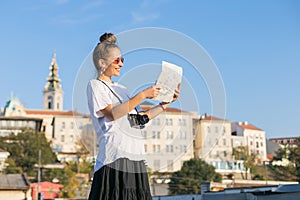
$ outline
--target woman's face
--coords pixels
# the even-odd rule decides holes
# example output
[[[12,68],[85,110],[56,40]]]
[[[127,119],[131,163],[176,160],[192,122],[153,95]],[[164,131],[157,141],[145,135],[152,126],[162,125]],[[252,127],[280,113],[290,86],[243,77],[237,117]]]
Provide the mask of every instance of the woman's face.
[[[109,55],[106,60],[106,65],[108,66],[105,71],[104,74],[104,75],[109,77],[114,76],[119,76],[120,74],[120,69],[123,65],[121,54],[120,50],[117,48],[113,48],[112,50],[111,48]]]

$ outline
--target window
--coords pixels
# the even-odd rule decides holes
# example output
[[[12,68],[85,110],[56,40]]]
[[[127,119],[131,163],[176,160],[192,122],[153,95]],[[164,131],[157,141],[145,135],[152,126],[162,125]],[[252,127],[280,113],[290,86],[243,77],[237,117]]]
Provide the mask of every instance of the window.
[[[169,139],[173,139],[174,136],[172,131],[166,131],[166,138]]]
[[[220,164],[220,169],[226,169],[226,162],[225,161],[221,161]]]
[[[224,127],[223,127],[223,134],[224,136],[226,132],[226,128]]]
[[[156,137],[156,135],[155,131],[152,131],[152,138],[155,139]]]
[[[227,152],[226,151],[222,152],[224,153],[224,157],[227,157]]]
[[[48,109],[51,109],[52,107],[52,96],[48,96]]]
[[[64,129],[65,129],[65,122],[62,122],[62,124],[61,128]]]
[[[157,145],[157,153],[160,153],[160,145]]]
[[[178,125],[181,126],[186,126],[186,119],[180,119],[182,118],[178,119]]]
[[[65,136],[63,135],[61,135],[61,142],[65,142]]]
[[[153,153],[160,153],[160,145],[153,145]]]
[[[210,127],[208,125],[207,130],[207,132],[210,133],[211,131]]]
[[[160,139],[160,132],[159,130],[156,134],[156,138],[159,139]]]
[[[152,138],[155,139],[160,139],[160,132],[158,131],[159,132],[152,131]]]
[[[72,134],[70,137],[70,141],[71,143],[74,142],[74,136]]]
[[[186,139],[186,132],[184,131],[180,131],[180,139]]]
[[[173,125],[173,119],[166,119],[166,125],[171,126]]]
[[[147,146],[148,145],[144,144],[144,149],[147,154]]]
[[[70,125],[70,129],[74,129],[74,122],[71,122]]]
[[[259,142],[256,142],[256,148],[259,148]]]
[[[218,133],[218,127],[216,125],[215,130],[215,132]]]
[[[166,152],[168,153],[172,153],[173,151],[173,145],[166,145]]]

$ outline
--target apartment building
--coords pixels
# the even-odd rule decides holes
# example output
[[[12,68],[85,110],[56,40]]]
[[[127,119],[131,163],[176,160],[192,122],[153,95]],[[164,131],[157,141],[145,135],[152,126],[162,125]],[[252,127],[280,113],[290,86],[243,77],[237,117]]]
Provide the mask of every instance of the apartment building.
[[[267,160],[266,136],[266,135],[265,131],[245,121],[246,122],[242,122],[232,123],[231,129],[234,136],[239,136],[243,137],[244,141],[242,145],[243,146],[247,146],[248,148],[249,154],[254,154],[258,157],[257,162],[259,164],[263,164],[263,162]]]
[[[209,164],[215,166],[217,172],[223,173],[238,172],[245,170],[243,165],[243,161],[235,160],[232,154],[232,142],[233,144],[231,133],[231,122],[227,120],[205,114],[201,116],[193,121],[194,125],[195,136],[194,147],[194,151],[195,157],[205,160]],[[243,139],[240,137],[238,142],[242,143]]]
[[[149,122],[150,123],[143,131],[145,142],[144,146],[147,157],[147,163],[151,170],[155,172],[172,172],[180,170],[181,167],[184,161],[188,160],[194,157],[193,154],[193,138],[194,140],[193,132],[192,119],[197,115],[194,113],[188,112],[175,108],[168,108],[157,117]],[[148,105],[143,105],[144,109]]]

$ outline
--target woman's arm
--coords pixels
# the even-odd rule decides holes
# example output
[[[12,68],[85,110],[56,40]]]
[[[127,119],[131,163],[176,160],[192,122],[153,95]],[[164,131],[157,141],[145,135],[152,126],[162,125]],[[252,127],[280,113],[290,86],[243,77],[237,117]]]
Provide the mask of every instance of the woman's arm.
[[[144,99],[149,98],[153,98],[157,96],[159,92],[160,88],[157,86],[152,86],[142,91],[127,101],[121,104],[114,106],[111,104],[109,105],[103,109],[96,112],[98,114],[100,114],[100,112],[106,117],[111,120],[115,120],[120,118],[124,116],[141,103]]]
[[[141,113],[146,114],[147,114],[150,120],[151,119],[152,119],[159,115],[160,113],[167,109],[167,108],[170,104],[178,99],[180,94],[180,85],[179,83],[178,87],[177,91],[176,89],[173,97],[173,100],[170,102],[161,102],[160,104],[153,107]]]

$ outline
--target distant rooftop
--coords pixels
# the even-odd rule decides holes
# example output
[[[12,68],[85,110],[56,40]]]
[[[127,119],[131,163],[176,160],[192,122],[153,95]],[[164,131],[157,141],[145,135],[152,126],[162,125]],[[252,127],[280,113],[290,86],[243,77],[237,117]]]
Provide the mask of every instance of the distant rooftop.
[[[27,179],[27,177],[23,174],[1,174],[0,177],[0,190],[28,190],[30,187],[30,183]]]

